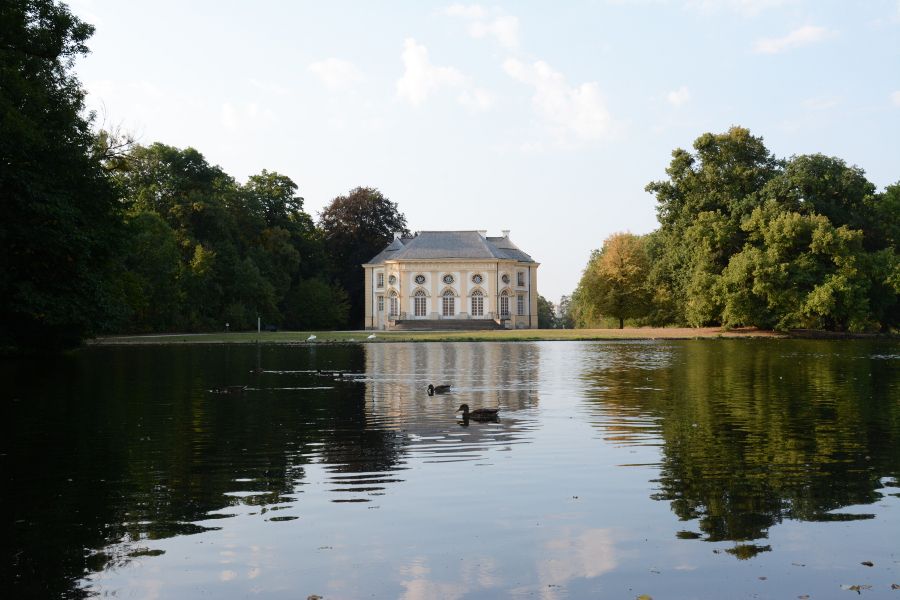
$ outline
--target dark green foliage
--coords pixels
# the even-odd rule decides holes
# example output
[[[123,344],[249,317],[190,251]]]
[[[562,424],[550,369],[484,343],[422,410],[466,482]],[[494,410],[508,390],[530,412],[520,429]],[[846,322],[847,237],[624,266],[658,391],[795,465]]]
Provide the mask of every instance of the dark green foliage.
[[[184,270],[175,233],[169,225],[157,214],[144,212],[133,216],[127,220],[127,243],[124,254],[123,269],[119,279],[125,304],[131,309],[123,326],[128,330],[138,332],[170,331],[179,320],[179,312],[184,300],[184,291],[181,286]]]
[[[337,196],[320,215],[319,224],[324,237],[325,248],[332,262],[335,277],[350,296],[350,323],[355,327],[362,327],[365,303],[363,270],[361,266],[376,255],[392,240],[394,232],[409,235],[405,217],[398,209],[397,204],[389,200],[378,189],[359,187],[352,190],[345,196]]]
[[[114,286],[110,286],[113,261],[120,238],[121,218],[118,205],[96,152],[89,121],[84,115],[84,92],[71,71],[74,59],[87,52],[85,43],[94,29],[73,16],[65,5],[45,0],[4,0],[0,9],[0,197],[4,203],[0,229],[0,346],[28,350],[54,350],[77,345],[87,336],[112,323],[116,313]]]
[[[656,196],[660,228],[642,239],[648,267],[629,289],[602,260],[604,252],[594,251],[572,300],[572,312],[579,327],[604,325],[611,316],[623,323],[622,308],[646,307],[637,320],[655,325],[673,324],[742,326],[746,325],[777,329],[808,328],[848,331],[896,329],[900,323],[900,266],[896,246],[900,230],[900,183],[879,194],[862,170],[837,158],[819,154],[796,156],[784,161],[774,158],[759,138],[736,126],[723,134],[704,134],[694,142],[694,153],[675,149],[665,180],[651,183],[645,188]]]
[[[726,325],[752,324],[775,329],[812,328],[847,330],[860,330],[868,327],[870,281],[865,268],[865,254],[862,247],[862,231],[843,226],[837,228],[823,215],[804,215],[783,210],[772,200],[763,207],[758,208],[746,222],[744,228],[749,233],[749,240],[743,251],[733,256],[721,279],[720,298],[724,304],[723,321]]]
[[[319,277],[306,280],[301,280],[292,288],[285,299],[284,306],[284,318],[285,326],[290,329],[309,330],[328,330],[346,327],[349,311],[349,300],[346,292],[338,284],[330,284]]]
[[[128,137],[104,131],[94,135],[84,114],[84,91],[71,72],[74,59],[88,51],[85,43],[94,29],[73,16],[65,5],[47,0],[5,0],[0,7],[0,196],[4,200],[0,237],[0,349],[59,349],[74,346],[90,335],[113,331],[147,332],[221,329],[227,321],[233,329],[254,328],[258,318],[275,325],[284,318],[302,327],[337,328],[348,325],[348,294],[361,321],[362,293],[361,264],[382,249],[396,230],[408,235],[404,215],[376,189],[358,188],[334,200],[322,215],[322,230],[316,228],[291,178],[264,170],[242,185],[193,148],[181,149],[159,143],[145,147],[134,145]]]
[[[554,304],[542,296],[538,294],[538,327],[543,329],[558,328]]]
[[[897,285],[898,263],[896,245],[900,223],[900,189],[895,184],[879,195],[862,170],[837,158],[816,154],[793,157],[783,162],[772,157],[759,138],[740,128],[733,128],[723,135],[705,134],[694,143],[695,154],[676,149],[665,180],[646,186],[657,197],[660,229],[650,235],[647,246],[652,265],[646,283],[654,296],[649,321],[655,324],[754,326],[783,329],[810,328],[853,331],[896,328],[900,323]]]
[[[694,143],[695,155],[676,148],[668,170],[669,180],[650,183],[645,189],[656,195],[658,217],[661,225],[654,249],[663,253],[654,255],[651,281],[658,294],[662,290],[673,305],[675,322],[699,326],[717,322],[722,306],[715,299],[713,292],[717,277],[728,263],[730,256],[741,249],[747,237],[740,224],[760,203],[759,191],[778,172],[780,164],[765,147],[762,138],[752,136],[748,130],[733,126],[726,134],[703,134]]]
[[[871,230],[875,224],[872,220],[873,214],[869,207],[875,194],[875,186],[865,178],[864,171],[858,167],[848,167],[843,160],[818,154],[792,157],[786,164],[784,170],[770,180],[762,190],[762,197],[774,199],[782,209],[805,215],[823,215],[836,227],[845,226],[860,230]]]
[[[330,318],[312,317],[322,328],[346,326],[346,315],[339,302],[314,294],[315,301],[332,302],[327,308],[293,301],[308,277],[324,277],[329,269],[321,237],[309,215],[303,211],[303,199],[296,195],[297,187],[289,177],[268,171],[250,177],[243,186],[216,166],[210,165],[199,151],[189,148],[184,150],[158,143],[147,147],[136,146],[128,153],[107,162],[127,207],[133,237],[123,258],[126,266],[120,281],[129,311],[127,328],[134,331],[217,330],[228,324],[232,330],[256,328],[258,318],[268,324],[279,324],[289,312],[292,323],[310,320],[299,313],[305,310],[317,315],[326,310]],[[326,285],[338,297],[343,291]]]

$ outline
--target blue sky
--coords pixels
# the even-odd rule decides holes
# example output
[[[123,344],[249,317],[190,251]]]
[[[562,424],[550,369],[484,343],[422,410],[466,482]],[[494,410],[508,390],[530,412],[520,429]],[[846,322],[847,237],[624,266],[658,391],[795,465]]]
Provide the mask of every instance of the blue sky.
[[[539,292],[554,302],[574,289],[591,251],[616,230],[647,233],[656,227],[654,198],[642,190],[648,182],[663,178],[673,148],[689,146],[698,135],[740,124],[760,136],[778,157],[821,151],[862,167],[879,189],[900,179],[900,0],[614,0],[464,4],[448,2],[217,2],[76,0],[72,11],[97,28],[89,55],[76,66],[100,122],[133,131],[142,142],[194,147],[241,181],[265,168],[286,174],[296,182],[314,216],[334,197],[360,185],[377,187],[400,206],[413,230],[440,229],[510,229],[512,239],[540,262]]]

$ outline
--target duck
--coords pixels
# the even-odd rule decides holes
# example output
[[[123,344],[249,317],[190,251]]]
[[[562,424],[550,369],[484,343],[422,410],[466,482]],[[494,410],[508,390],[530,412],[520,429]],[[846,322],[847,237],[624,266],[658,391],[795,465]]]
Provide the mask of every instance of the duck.
[[[318,338],[317,337],[316,335],[312,334],[307,339],[307,341],[313,341]]]
[[[368,336],[367,335],[367,339],[376,339],[376,334],[373,333]]]
[[[427,390],[428,396],[433,396],[436,394],[443,394],[449,392],[451,389],[451,385],[448,384],[435,386],[429,383]]]
[[[462,404],[456,412],[463,412],[462,416],[463,420],[488,421],[497,420],[500,409],[481,408],[470,411],[468,404]]]

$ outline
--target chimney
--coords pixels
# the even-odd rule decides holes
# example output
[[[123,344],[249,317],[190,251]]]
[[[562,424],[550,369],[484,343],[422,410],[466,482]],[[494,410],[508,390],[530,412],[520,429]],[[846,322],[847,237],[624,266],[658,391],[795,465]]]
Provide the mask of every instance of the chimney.
[[[401,238],[402,234],[402,232],[401,232],[397,231],[399,232],[394,232],[393,237],[394,235],[394,240],[398,240]]]
[[[503,237],[505,238],[509,238],[510,230],[502,230]]]

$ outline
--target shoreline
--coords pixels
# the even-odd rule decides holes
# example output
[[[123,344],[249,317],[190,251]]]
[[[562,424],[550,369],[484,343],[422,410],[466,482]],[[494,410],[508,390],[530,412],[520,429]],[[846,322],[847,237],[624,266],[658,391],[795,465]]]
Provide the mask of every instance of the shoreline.
[[[654,328],[499,330],[471,331],[318,331],[188,333],[104,336],[87,341],[87,346],[168,345],[195,344],[248,344],[255,343],[280,344],[333,344],[356,343],[423,342],[517,341],[614,341],[713,339],[878,339],[895,340],[900,339],[896,334],[857,334],[802,330],[785,333],[752,328],[726,329],[710,327],[706,328]],[[316,337],[309,341],[311,335]]]

